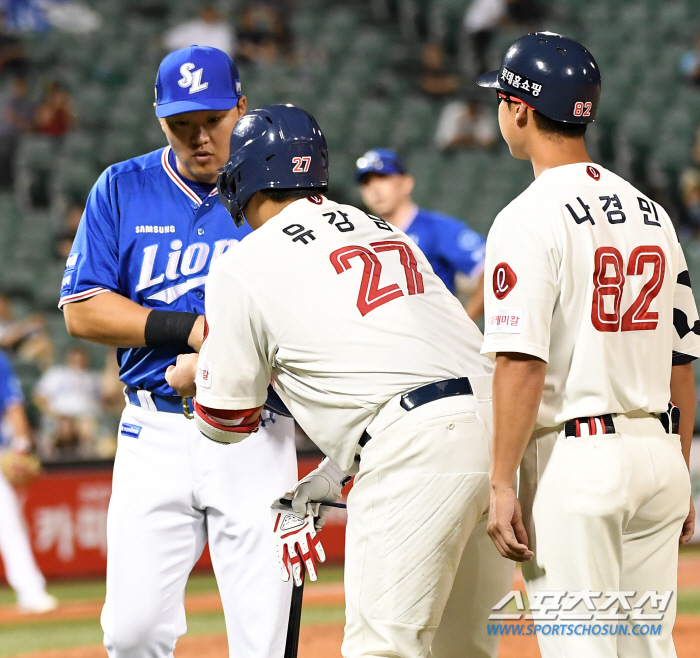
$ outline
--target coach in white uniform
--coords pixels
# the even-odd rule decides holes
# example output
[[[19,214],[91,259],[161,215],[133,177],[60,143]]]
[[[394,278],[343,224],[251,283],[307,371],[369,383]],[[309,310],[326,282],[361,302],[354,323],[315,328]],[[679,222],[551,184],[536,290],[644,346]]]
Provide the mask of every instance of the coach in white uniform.
[[[205,339],[199,359],[195,420],[204,434],[217,441],[239,441],[253,432],[269,379],[304,430],[335,463],[340,479],[359,468],[348,501],[345,582],[347,617],[343,656],[428,656],[467,541],[474,532],[479,562],[466,553],[461,560],[475,572],[471,604],[460,628],[452,628],[457,646],[470,633],[465,656],[496,656],[497,638],[486,636],[486,620],[492,606],[511,589],[512,571],[488,542],[482,518],[488,506],[488,489],[491,365],[479,352],[482,335],[428,264],[422,253],[406,235],[380,219],[324,198],[328,177],[328,152],[316,120],[298,107],[275,105],[251,112],[238,123],[231,138],[231,159],[219,180],[220,195],[239,224],[244,216],[255,232],[215,263],[207,283]],[[169,374],[171,385],[192,375],[192,359],[180,358],[179,368]]]
[[[532,162],[536,181],[498,215],[487,240],[485,338],[482,352],[496,359],[494,378],[494,435],[489,532],[503,555],[518,560],[533,560],[522,565],[531,604],[541,592],[562,592],[568,597],[588,591],[598,610],[611,592],[627,592],[633,604],[649,591],[675,593],[661,621],[645,622],[637,614],[658,614],[659,608],[607,610],[608,623],[630,627],[611,633],[552,633],[538,636],[543,658],[675,657],[671,632],[675,616],[678,545],[693,535],[694,519],[687,466],[694,423],[695,401],[692,360],[700,355],[700,326],[683,254],[670,219],[661,207],[621,178],[590,161],[584,143],[585,124],[595,119],[601,80],[594,58],[580,43],[547,32],[521,38],[507,51],[501,70],[479,77],[479,84],[498,90],[500,127],[514,157]],[[602,624],[582,599],[566,612],[583,625]],[[524,519],[511,484],[522,458],[520,494]],[[661,623],[661,634],[642,635],[634,628],[643,623]]]

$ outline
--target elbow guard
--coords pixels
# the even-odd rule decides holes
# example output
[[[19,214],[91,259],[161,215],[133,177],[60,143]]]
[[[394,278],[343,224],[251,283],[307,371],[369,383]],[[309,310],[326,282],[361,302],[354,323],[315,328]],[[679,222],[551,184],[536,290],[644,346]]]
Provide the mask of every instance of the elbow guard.
[[[248,437],[252,433],[257,432],[260,421],[262,406],[253,409],[241,410],[223,410],[208,408],[198,404],[195,398],[194,403],[194,417],[195,423],[200,432],[209,439],[223,444],[237,443]]]

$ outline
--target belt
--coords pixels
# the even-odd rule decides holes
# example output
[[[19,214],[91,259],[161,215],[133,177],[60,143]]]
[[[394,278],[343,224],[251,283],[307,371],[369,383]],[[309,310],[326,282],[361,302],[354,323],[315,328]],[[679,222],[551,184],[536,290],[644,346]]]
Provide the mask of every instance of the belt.
[[[600,427],[600,434],[604,435],[609,434],[614,434],[616,431],[614,419],[619,414],[604,414],[604,415],[592,417],[580,417],[567,421],[564,425],[564,430],[566,438],[581,437],[581,427],[587,428],[589,436],[597,435]],[[667,411],[660,414],[649,414],[648,417],[653,417],[659,420],[664,430],[668,434],[679,434],[680,411],[676,406],[670,403]]]
[[[400,406],[407,411],[409,411],[426,404],[447,397],[466,395],[473,395],[473,388],[468,378],[464,377],[438,381],[418,388],[401,395]],[[372,438],[365,429],[358,443],[359,447],[364,447]]]
[[[570,420],[565,423],[564,431],[567,438],[576,437],[581,437],[581,426],[587,426],[589,435],[596,435],[598,432],[598,426],[600,426],[601,434],[614,434],[616,431],[612,414],[604,414],[604,415],[593,417],[581,417]]]
[[[124,391],[129,403],[148,410],[153,411],[182,414],[184,410],[183,398],[176,396],[166,396],[153,393],[144,389],[134,389],[126,387]],[[186,400],[188,411],[192,413],[192,398],[187,398]]]

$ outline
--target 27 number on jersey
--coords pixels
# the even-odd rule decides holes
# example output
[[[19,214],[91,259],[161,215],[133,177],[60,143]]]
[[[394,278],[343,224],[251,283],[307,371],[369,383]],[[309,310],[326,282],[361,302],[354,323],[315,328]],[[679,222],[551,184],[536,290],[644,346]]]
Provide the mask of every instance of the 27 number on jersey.
[[[363,273],[356,305],[362,316],[394,299],[404,296],[403,292],[396,283],[380,287],[379,283],[381,276],[382,266],[376,254],[391,251],[397,252],[406,277],[408,295],[420,294],[424,292],[423,278],[417,268],[417,263],[413,252],[406,243],[396,240],[388,240],[370,243],[371,250],[359,245],[350,245],[337,249],[330,254],[330,260],[338,274],[348,271],[352,266],[351,260],[357,258],[361,259],[363,266]]]

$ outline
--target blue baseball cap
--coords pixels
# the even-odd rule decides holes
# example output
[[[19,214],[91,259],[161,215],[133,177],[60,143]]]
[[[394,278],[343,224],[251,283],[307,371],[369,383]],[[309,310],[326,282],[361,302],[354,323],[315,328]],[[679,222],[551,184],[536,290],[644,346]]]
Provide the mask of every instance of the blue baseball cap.
[[[356,166],[355,179],[359,182],[364,174],[373,173],[384,175],[402,175],[407,173],[406,169],[397,153],[389,149],[373,149],[367,152],[356,161]]]
[[[158,72],[155,87],[156,116],[161,118],[181,113],[204,110],[229,110],[236,106],[241,95],[241,84],[238,69],[229,55],[219,49],[194,45],[170,53],[161,62]]]

